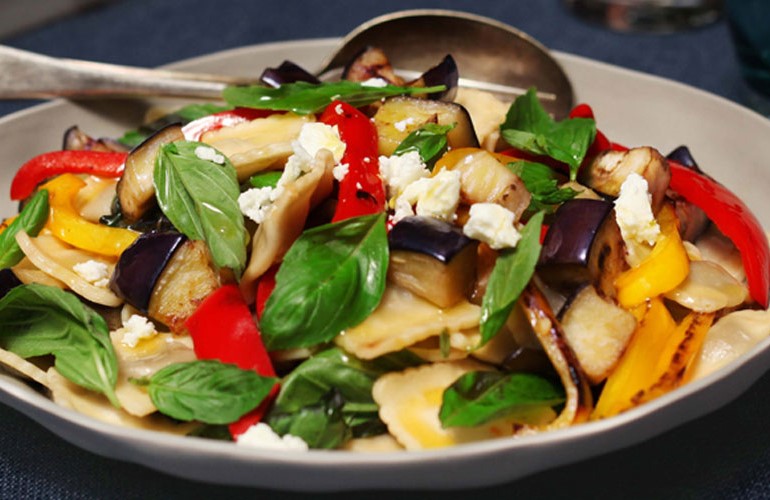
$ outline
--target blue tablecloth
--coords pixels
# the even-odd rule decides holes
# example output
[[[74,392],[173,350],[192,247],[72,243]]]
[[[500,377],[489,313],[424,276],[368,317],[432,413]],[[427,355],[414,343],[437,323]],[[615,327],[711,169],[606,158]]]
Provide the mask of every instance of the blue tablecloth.
[[[744,90],[725,24],[721,22],[705,28],[668,35],[617,34],[572,18],[558,0],[510,0],[495,2],[462,0],[388,1],[286,0],[271,3],[248,0],[135,0],[110,2],[3,41],[9,45],[51,55],[143,66],[154,66],[197,55],[248,44],[289,39],[341,36],[360,22],[391,10],[424,7],[460,9],[496,18],[530,33],[549,47],[674,79],[741,102]],[[731,405],[645,443],[577,464],[558,468],[511,483],[479,490],[439,494],[444,498],[484,497],[493,498],[543,498],[564,497],[589,498],[733,498],[770,497],[770,434],[767,429],[769,411],[770,376],[764,377]],[[0,404],[0,498],[254,498],[260,496],[279,499],[301,498],[306,495],[202,484],[171,477],[143,467],[96,456],[72,446],[15,411]],[[368,498],[424,498],[440,495],[427,492],[365,492]],[[0,115],[14,111],[30,103],[0,102]],[[335,493],[335,498],[360,498],[363,493]]]

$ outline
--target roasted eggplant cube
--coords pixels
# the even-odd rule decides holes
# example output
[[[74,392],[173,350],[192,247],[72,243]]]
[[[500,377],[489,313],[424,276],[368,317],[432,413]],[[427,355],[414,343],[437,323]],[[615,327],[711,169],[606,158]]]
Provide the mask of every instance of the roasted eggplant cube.
[[[427,123],[436,123],[440,125],[456,125],[447,135],[447,142],[450,149],[466,147],[479,147],[479,143],[469,115],[466,109],[455,103],[407,97],[394,97],[385,101],[374,116],[374,121],[379,135],[379,151],[381,155],[390,156],[402,141],[411,133]]]
[[[136,222],[150,209],[155,205],[155,191],[153,181],[153,174],[156,156],[160,148],[165,144],[184,139],[181,125],[175,123],[160,130],[148,138],[130,152],[126,160],[125,170],[117,186],[118,198],[123,216],[128,222]]]
[[[362,82],[374,78],[379,78],[384,80],[391,84],[398,85],[403,85],[403,80],[396,75],[387,55],[380,49],[376,47],[367,46],[358,53],[345,67],[341,79],[358,82]]]
[[[220,285],[219,277],[211,265],[206,245],[201,241],[191,241],[177,233],[149,233],[142,236],[121,255],[111,281],[111,289],[128,303],[147,314],[151,318],[164,324],[175,332],[182,331],[184,322],[204,299]]]
[[[433,218],[416,216],[405,218],[395,225],[389,234],[390,256],[388,275],[390,281],[432,302],[442,308],[449,307],[464,299],[469,295],[475,280],[476,242],[465,236],[460,229],[453,225]]]
[[[620,231],[615,220],[615,214],[612,203],[604,200],[582,199],[573,199],[562,204],[557,210],[545,236],[538,266],[538,273],[547,284],[557,290],[570,291],[589,283],[594,284],[603,296],[616,297],[614,283],[616,276],[626,269],[625,250]]]
[[[601,297],[593,286],[587,285],[576,293],[574,297],[568,302],[560,315],[561,323],[568,343],[576,355],[587,377],[592,384],[597,384],[606,378],[615,366],[626,347],[636,327],[636,320],[633,315],[610,300]]]
[[[276,88],[284,84],[300,82],[305,82],[315,84],[321,83],[314,75],[298,65],[290,61],[286,60],[275,68],[266,68],[260,77],[260,81],[269,86]]]

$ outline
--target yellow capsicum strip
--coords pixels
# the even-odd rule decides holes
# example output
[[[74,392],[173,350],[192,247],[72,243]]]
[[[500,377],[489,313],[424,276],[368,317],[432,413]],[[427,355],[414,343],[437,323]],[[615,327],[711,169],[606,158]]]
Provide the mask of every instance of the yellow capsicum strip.
[[[661,228],[661,232],[651,253],[637,266],[623,273],[616,279],[615,284],[618,291],[618,301],[623,307],[628,308],[638,305],[651,298],[670,291],[680,284],[687,276],[689,272],[689,259],[679,234],[677,224],[677,219],[672,207],[665,205],[661,210],[658,217],[658,222]]]
[[[634,401],[659,379],[660,374],[656,369],[666,344],[677,327],[675,322],[660,298],[654,298],[649,303],[628,345],[616,367],[607,379],[591,417],[593,419],[609,417],[635,406]]]
[[[85,181],[72,174],[63,174],[46,183],[43,188],[48,190],[49,194],[50,215],[47,226],[52,233],[60,239],[78,248],[107,256],[118,256],[138,237],[138,233],[127,229],[115,228],[91,222],[81,217],[73,203],[74,198],[78,191],[85,186]]]

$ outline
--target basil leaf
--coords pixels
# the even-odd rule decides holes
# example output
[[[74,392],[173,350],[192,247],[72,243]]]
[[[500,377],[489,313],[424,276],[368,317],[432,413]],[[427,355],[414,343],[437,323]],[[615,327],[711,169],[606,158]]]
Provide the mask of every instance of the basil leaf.
[[[574,118],[556,122],[550,117],[539,102],[534,88],[530,88],[527,93],[517,98],[508,110],[505,121],[501,126],[501,132],[504,139],[513,146],[524,151],[538,155],[544,155],[565,163],[570,167],[570,180],[575,180],[580,165],[596,134],[595,120],[586,118]]]
[[[336,424],[328,426],[341,432],[340,441],[350,435],[357,437],[384,433],[384,425],[379,419],[378,408],[371,394],[373,384],[378,377],[389,371],[400,370],[423,363],[421,359],[406,351],[391,354],[371,360],[361,360],[336,347],[322,351],[300,364],[282,380],[280,392],[266,418],[267,422],[273,427],[284,426],[292,426],[292,434],[299,432],[303,435],[312,434],[304,429],[304,424],[297,422],[290,422],[295,415],[297,419],[304,419],[302,411],[313,413],[320,407],[330,392],[335,391],[340,399],[339,406],[346,428]],[[317,425],[316,417],[313,417],[313,425]]]
[[[293,412],[289,413],[278,411],[271,411],[268,423],[275,432],[282,436],[288,434],[302,438],[310,448],[321,449],[335,449],[352,437],[352,431],[345,421],[343,411],[344,400],[335,389],[326,394],[317,404],[305,406]]]
[[[424,163],[432,169],[432,166],[435,162],[447,149],[447,135],[455,126],[455,124],[447,125],[441,125],[429,123],[410,133],[396,148],[393,155],[401,155],[411,151],[417,151]]]
[[[173,418],[184,421],[196,420],[209,424],[226,424],[236,421],[243,415],[257,407],[270,392],[274,385],[278,382],[278,378],[261,376],[251,370],[243,370],[234,365],[222,363],[215,360],[199,360],[191,362],[177,363],[165,367],[155,373],[147,380],[134,381],[141,385],[146,385],[151,399],[160,412]]]
[[[159,205],[162,211],[180,232],[194,240],[204,240],[209,248],[213,261],[217,266],[230,268],[239,276],[245,266],[247,256],[246,251],[247,235],[242,214],[237,201],[240,191],[234,167],[223,155],[224,163],[220,164],[198,157],[195,152],[198,147],[214,149],[205,144],[189,141],[180,141],[162,146],[157,156],[154,171],[154,184]]]
[[[82,387],[104,394],[115,407],[121,407],[114,392],[118,374],[118,363],[109,336],[108,326],[101,316],[80,302],[77,297],[58,288],[35,284],[16,286],[0,300],[0,346],[24,358],[47,355],[55,356],[55,366],[62,376]]]
[[[24,256],[16,241],[15,236],[21,229],[32,237],[37,236],[39,232],[44,226],[48,218],[49,213],[48,190],[42,190],[34,194],[19,214],[0,235],[0,269],[4,269],[13,266],[22,260]]]
[[[262,172],[258,174],[251,176],[249,180],[249,185],[254,188],[271,187],[275,188],[277,186],[278,182],[282,175],[282,171],[270,171],[268,172]]]
[[[565,397],[563,388],[547,379],[535,375],[523,373],[512,373],[506,374],[493,371],[467,372],[444,391],[439,417],[443,427],[470,427],[480,425],[504,417],[514,418],[524,423],[529,423],[537,418],[546,409],[564,402]]]
[[[531,194],[531,200],[528,210],[533,212],[543,210],[552,211],[554,205],[558,205],[575,197],[579,193],[571,188],[559,188],[556,173],[549,167],[543,164],[539,163],[524,161],[516,161],[507,165],[507,168],[519,177],[523,182],[526,188]]]
[[[359,324],[377,307],[384,291],[389,255],[384,213],[346,219],[307,230],[299,237],[287,252],[276,276],[276,285],[267,302],[260,324],[264,341],[269,350],[311,346],[330,341],[344,329]]]
[[[335,100],[340,100],[348,103],[355,107],[366,105],[387,97],[401,95],[419,93],[431,93],[446,90],[444,85],[423,88],[415,87],[403,87],[391,85],[380,87],[368,86],[361,83],[343,80],[336,82],[325,82],[318,84],[303,82],[288,83],[276,88],[261,86],[233,86],[225,88],[223,92],[223,97],[231,106],[249,107],[253,108],[290,111],[300,114],[307,114],[319,112]]]
[[[519,296],[532,277],[539,257],[541,247],[540,240],[540,234],[544,213],[538,211],[528,222],[521,232],[522,236],[517,246],[512,249],[501,250],[489,278],[486,292],[482,300],[480,329],[482,338],[481,343],[483,345],[496,335],[505,322]]]

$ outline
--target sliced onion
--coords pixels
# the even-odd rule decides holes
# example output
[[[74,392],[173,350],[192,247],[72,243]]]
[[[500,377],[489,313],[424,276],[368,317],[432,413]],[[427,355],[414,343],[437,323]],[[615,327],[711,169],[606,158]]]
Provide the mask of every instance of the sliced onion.
[[[692,261],[690,265],[690,271],[685,281],[664,296],[691,310],[699,312],[715,312],[724,308],[737,306],[743,303],[748,295],[747,288],[735,279],[732,275],[719,265],[708,261]]]

